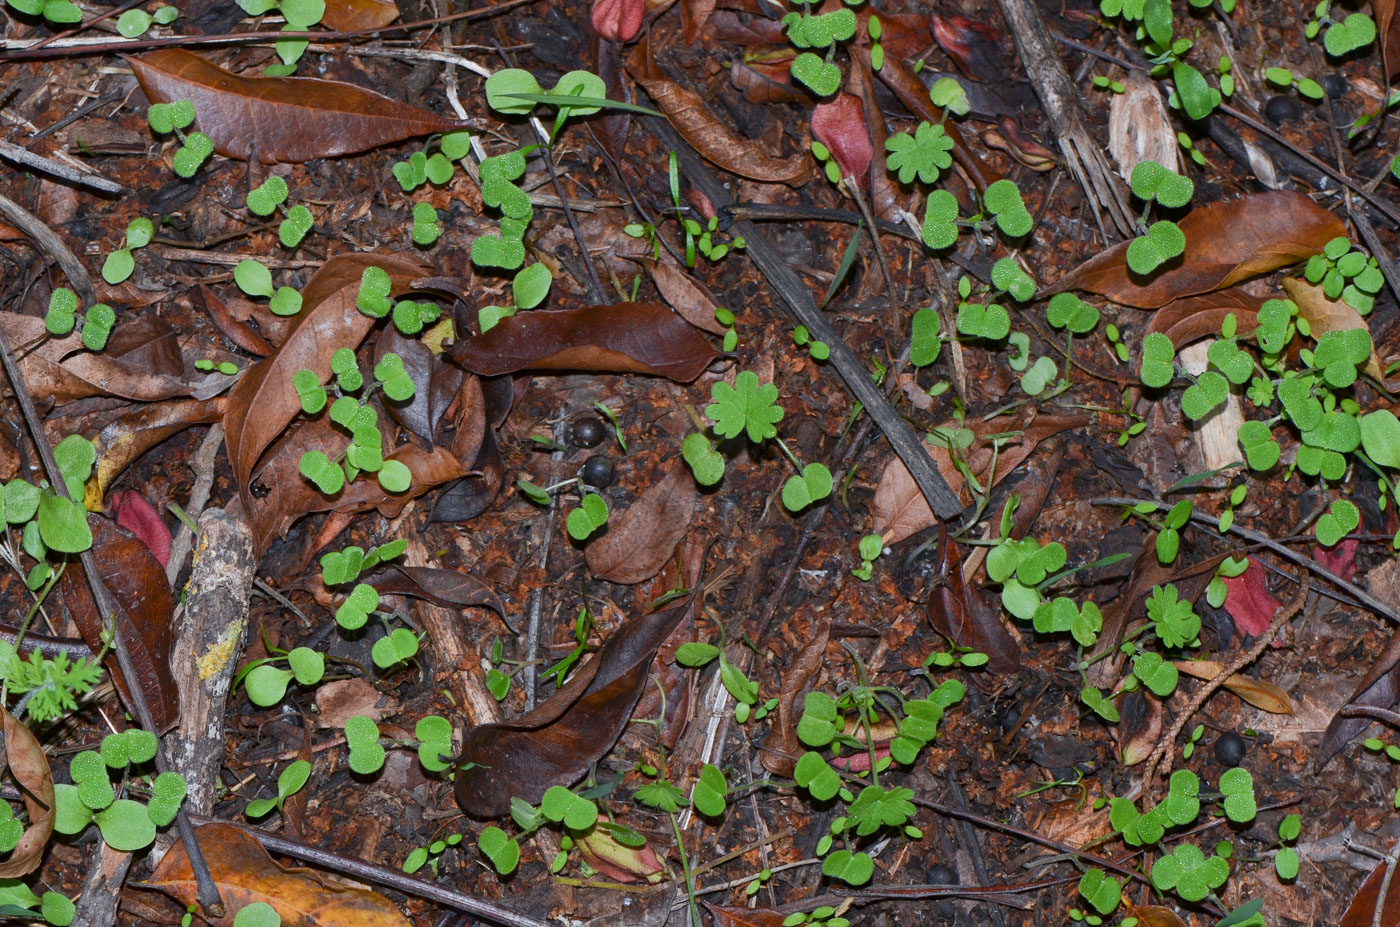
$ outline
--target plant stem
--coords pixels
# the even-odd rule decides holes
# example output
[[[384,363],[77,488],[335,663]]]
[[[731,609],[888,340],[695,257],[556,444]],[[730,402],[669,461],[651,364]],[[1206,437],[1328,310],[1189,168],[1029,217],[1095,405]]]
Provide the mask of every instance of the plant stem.
[[[699,918],[693,879],[684,845],[684,842],[675,813],[667,813],[676,841],[677,848],[688,898],[691,923],[692,927],[700,927],[701,922]]]

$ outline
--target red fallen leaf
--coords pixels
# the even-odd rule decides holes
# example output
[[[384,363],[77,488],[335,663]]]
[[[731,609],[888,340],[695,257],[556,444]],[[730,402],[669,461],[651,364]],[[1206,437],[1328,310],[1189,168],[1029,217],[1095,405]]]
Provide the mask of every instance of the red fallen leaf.
[[[873,148],[866,127],[863,107],[859,98],[843,92],[830,102],[818,104],[812,112],[811,125],[813,136],[828,148],[839,167],[843,178],[855,177],[861,189],[869,189],[869,169],[873,154]]]
[[[93,551],[99,572],[119,610],[116,616],[137,680],[127,680],[118,669],[115,654],[109,654],[105,663],[125,701],[129,704],[129,684],[140,685],[158,731],[164,731],[176,722],[179,710],[178,691],[168,664],[173,643],[172,625],[175,603],[163,568],[145,544],[109,519],[92,513],[87,520],[94,538]],[[94,651],[102,647],[101,635],[111,622],[110,616],[99,615],[80,564],[70,564],[59,585],[80,634]]]
[[[1347,233],[1342,221],[1301,192],[1279,190],[1253,194],[1234,199],[1205,204],[1192,210],[1178,224],[1186,240],[1185,253],[1164,271],[1147,278],[1131,273],[1126,263],[1127,241],[1091,257],[1054,284],[1049,293],[1078,289],[1104,295],[1116,303],[1146,309],[1157,309],[1181,297],[1196,296],[1229,287],[1246,279],[1296,263],[1320,252],[1329,240]]]
[[[712,915],[716,927],[781,927],[787,917],[783,913],[770,909],[759,909],[740,906],[718,906],[702,900],[701,902]]]
[[[579,668],[567,684],[528,714],[507,723],[479,725],[466,733],[454,779],[455,798],[462,810],[475,817],[490,818],[508,814],[513,796],[536,802],[551,785],[568,785],[583,776],[593,764],[609,750],[627,724],[643,689],[649,684],[649,670],[658,647],[691,610],[696,600],[693,596],[669,608],[632,619],[611,635],[590,662]]]
[[[610,832],[601,827],[595,827],[576,841],[585,861],[605,878],[617,882],[629,884],[643,882],[655,884],[661,881],[666,871],[654,849],[646,842],[640,847],[624,846],[615,839]]]
[[[534,310],[505,318],[484,334],[455,342],[448,351],[454,361],[478,376],[495,376],[524,370],[543,371],[573,370],[657,375],[681,382],[692,382],[718,355],[702,333],[663,304],[630,302],[565,310]]]
[[[861,773],[868,772],[871,767],[871,761],[870,750],[853,750],[850,754],[835,758],[830,762],[837,768],[852,773]],[[889,744],[876,744],[874,748],[874,758],[877,763],[890,756]]]
[[[1339,927],[1372,927],[1377,923],[1376,910],[1380,899],[1381,887],[1391,863],[1388,859],[1377,864],[1360,886],[1339,922]],[[1380,927],[1396,927],[1400,922],[1400,877],[1392,876],[1385,895],[1382,915],[1379,920]]]
[[[997,29],[984,23],[980,23],[960,14],[940,15],[936,13],[931,16],[933,36],[939,47],[955,60],[962,72],[969,77],[976,79],[989,70],[989,59],[1001,54],[999,46],[1002,35]]]
[[[1224,607],[1242,633],[1256,637],[1267,629],[1275,613],[1281,604],[1268,589],[1264,569],[1252,558],[1247,568],[1239,577],[1222,577],[1228,591]]]
[[[996,130],[989,129],[981,133],[982,140],[991,147],[1004,151],[1021,163],[1036,171],[1049,171],[1059,164],[1057,155],[1020,131],[1012,117],[1004,117]]]
[[[1021,664],[1021,649],[1006,627],[999,610],[991,608],[983,596],[981,589],[969,587],[964,580],[961,555],[957,544],[949,541],[946,522],[940,525],[939,554],[936,585],[931,591],[928,603],[928,617],[934,629],[957,645],[987,654],[989,671],[998,673],[1012,671]]]
[[[1349,538],[1330,548],[1319,545],[1313,545],[1312,554],[1315,561],[1333,573],[1348,581],[1352,580],[1356,573],[1355,557],[1359,542],[1354,538]]]
[[[235,318],[226,305],[208,286],[200,285],[196,290],[200,302],[220,332],[245,351],[264,358],[275,350],[262,336],[245,323]]]
[[[113,494],[110,505],[111,513],[115,516],[118,524],[129,531],[142,541],[164,568],[168,564],[172,539],[171,533],[157,510],[140,492],[130,490]]]
[[[300,163],[316,158],[348,155],[409,138],[464,128],[469,124],[441,117],[431,112],[349,83],[309,78],[277,77],[245,77],[228,72],[187,49],[166,49],[147,52],[138,57],[126,57],[148,99],[154,104],[190,99],[197,112],[195,128],[209,136],[217,153],[244,161],[254,154],[264,163]]]
[[[747,101],[754,104],[810,102],[810,95],[795,85],[791,78],[791,55],[784,55],[781,60],[761,59],[757,58],[746,61],[736,57],[732,62],[729,71],[731,84],[742,93]]]
[[[626,42],[635,37],[640,30],[646,9],[644,0],[595,0],[591,18],[593,28],[604,38],[613,41]]]

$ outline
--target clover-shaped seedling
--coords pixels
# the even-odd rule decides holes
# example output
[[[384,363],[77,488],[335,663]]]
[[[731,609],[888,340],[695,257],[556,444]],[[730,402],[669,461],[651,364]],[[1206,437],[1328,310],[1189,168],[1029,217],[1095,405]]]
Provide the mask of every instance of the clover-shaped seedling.
[[[307,452],[300,458],[298,468],[301,475],[314,483],[321,492],[327,495],[334,495],[344,487],[345,475],[339,466],[330,461],[326,454],[318,450]]]
[[[1019,581],[1026,586],[1036,586],[1043,582],[1049,572],[1062,568],[1067,560],[1067,549],[1057,541],[1042,545],[1036,538],[1025,538],[1018,540],[1006,541],[992,549],[987,559],[988,576],[997,582],[1003,582],[1014,573]]]
[[[379,742],[379,730],[377,725],[372,719],[362,716],[354,716],[347,720],[345,726],[345,734],[349,752],[348,763],[353,771],[362,775],[370,774],[382,768],[385,758],[385,750]]]
[[[1184,500],[1175,504],[1163,520],[1163,528],[1159,533],[1156,540],[1156,553],[1160,563],[1167,564],[1175,560],[1179,549],[1180,531],[1189,520],[1192,509],[1192,502]]]
[[[111,285],[117,285],[128,279],[134,271],[135,265],[133,251],[143,247],[149,243],[154,233],[153,223],[148,218],[136,218],[128,225],[122,247],[109,254],[105,260],[101,272],[104,280]]]
[[[357,583],[345,600],[337,609],[336,618],[338,624],[348,630],[356,630],[364,626],[369,616],[379,605],[379,594],[372,586],[362,583]]]
[[[471,259],[473,264],[484,267],[494,267],[510,270],[520,267],[526,257],[522,239],[495,235],[481,235],[473,240],[471,248]]]
[[[583,496],[580,506],[569,513],[566,519],[566,527],[569,535],[577,541],[583,542],[607,522],[609,512],[605,500],[597,494],[589,493]]]
[[[1169,791],[1161,806],[1168,820],[1174,825],[1185,826],[1198,818],[1200,806],[1199,799],[1200,783],[1198,778],[1191,770],[1181,769],[1173,772],[1169,780]]]
[[[280,703],[292,678],[302,685],[313,685],[321,681],[324,675],[324,658],[322,654],[305,647],[296,647],[285,655],[290,668],[286,669],[264,662],[250,670],[244,679],[244,685],[250,701],[261,707],[269,707]]]
[[[148,123],[155,134],[167,134],[188,128],[195,121],[196,113],[192,102],[186,99],[167,103],[152,104],[148,109]]]
[[[392,318],[395,328],[403,335],[417,335],[427,326],[437,321],[441,315],[441,308],[433,303],[405,300],[393,303]]]
[[[1377,38],[1377,28],[1371,17],[1360,13],[1352,13],[1343,20],[1330,26],[1324,38],[1324,46],[1327,54],[1336,57],[1344,56],[1369,45]]]
[[[1325,547],[1333,547],[1358,527],[1360,521],[1358,508],[1352,503],[1346,500],[1335,500],[1327,512],[1318,519],[1315,526],[1315,534],[1319,543]]]
[[[785,482],[782,492],[783,506],[791,512],[796,512],[814,503],[819,502],[829,497],[833,488],[833,479],[828,467],[819,463],[809,463],[803,467],[800,474],[792,476]]]
[[[85,483],[91,475],[96,459],[96,451],[91,441],[75,434],[67,436],[54,447],[53,456],[64,479],[69,495],[76,500],[83,497]]]
[[[1184,234],[1176,224],[1168,220],[1160,220],[1152,224],[1147,230],[1146,234],[1135,239],[1130,243],[1126,253],[1126,262],[1133,273],[1140,275],[1148,275],[1165,263],[1181,255],[1185,251],[1186,240]]]
[[[501,211],[504,216],[519,220],[529,220],[533,214],[528,194],[513,182],[524,174],[526,167],[525,155],[517,150],[482,160],[480,170],[482,197],[485,204]]]
[[[415,392],[415,384],[405,370],[402,359],[397,353],[388,352],[374,366],[374,375],[387,398],[397,402],[407,401],[412,398]]]
[[[1321,449],[1339,454],[1350,453],[1360,445],[1360,428],[1358,420],[1346,412],[1339,410],[1324,413],[1317,427],[1302,433],[1303,446]]]
[[[1272,299],[1267,301],[1258,309],[1255,337],[1262,350],[1267,354],[1277,355],[1282,352],[1292,338],[1294,329],[1293,320],[1298,311],[1296,304],[1289,300]]]
[[[419,651],[419,638],[410,630],[403,628],[396,628],[389,634],[377,641],[372,648],[372,657],[376,665],[382,669],[387,669],[413,658]]]
[[[1103,625],[1102,613],[1095,603],[1087,601],[1081,607],[1068,597],[1057,597],[1053,601],[1041,603],[1036,609],[1032,619],[1034,628],[1040,633],[1054,633],[1069,632],[1081,646],[1091,647]]]
[[[1332,387],[1338,389],[1351,386],[1357,378],[1357,367],[1364,365],[1371,355],[1372,343],[1368,331],[1362,328],[1324,332],[1320,337],[1312,353],[1311,366],[1322,371],[1323,379]]]
[[[1248,771],[1238,766],[1223,772],[1219,782],[1219,787],[1223,797],[1222,803],[1226,815],[1232,822],[1241,823],[1252,821],[1257,812],[1257,808],[1252,777]]]
[[[1224,884],[1229,874],[1229,865],[1227,861],[1217,856],[1206,857],[1199,848],[1191,844],[1182,844],[1171,854],[1158,859],[1152,868],[1151,879],[1154,886],[1161,891],[1173,889],[1185,900],[1195,902],[1203,901],[1210,892]]]
[[[1089,869],[1082,877],[1078,886],[1079,893],[1102,915],[1110,915],[1118,906],[1121,899],[1121,883],[1113,877],[1106,875],[1101,869]]]
[[[278,233],[280,242],[284,247],[293,248],[297,246],[311,229],[314,223],[313,215],[305,205],[297,204],[288,209],[283,220],[279,225]]]
[[[146,805],[147,816],[156,827],[167,827],[173,822],[180,806],[187,794],[187,786],[183,776],[170,770],[156,776],[151,785],[152,797]]]
[[[1275,858],[1276,872],[1281,880],[1291,880],[1297,877],[1299,869],[1299,857],[1296,849],[1290,846],[1281,846],[1277,851]],[[1280,842],[1291,843],[1297,840],[1301,833],[1301,820],[1299,814],[1290,814],[1281,821],[1278,830]]]
[[[817,801],[826,801],[834,797],[841,790],[841,778],[820,754],[809,751],[804,753],[794,768],[794,778],[798,786],[805,788]]]
[[[212,155],[214,148],[212,140],[205,133],[193,132],[185,137],[184,144],[175,153],[172,160],[172,166],[178,176],[188,179],[194,175],[202,164]]]
[[[327,390],[320,384],[319,379],[314,372],[308,369],[301,369],[293,376],[292,385],[299,398],[302,410],[307,414],[316,414],[325,408],[328,398]]]
[[[1046,308],[1047,320],[1052,327],[1066,330],[1074,334],[1085,334],[1093,330],[1099,320],[1099,313],[1096,308],[1086,303],[1073,293],[1066,292],[1057,294],[1050,299]]]
[[[1130,177],[1130,186],[1134,195],[1147,203],[1156,202],[1168,208],[1176,208],[1186,205],[1195,190],[1191,180],[1166,168],[1156,161],[1141,161],[1132,171]]]
[[[358,309],[366,315],[376,318],[384,318],[392,309],[390,297],[393,287],[392,281],[387,271],[377,266],[365,267],[362,274],[360,286],[357,292],[356,304]]]
[[[245,200],[247,208],[255,215],[262,217],[270,216],[287,200],[289,191],[285,179],[276,175],[271,175],[261,184],[247,193]]]
[[[722,771],[716,767],[707,763],[702,768],[701,773],[692,787],[691,801],[696,810],[707,817],[717,817],[722,816],[726,808],[728,788],[727,782]]]
[[[429,715],[419,720],[415,727],[415,736],[419,742],[418,753],[420,761],[424,768],[430,771],[438,772],[448,769],[452,748],[452,728],[450,722],[441,716]]]
[[[959,116],[965,116],[970,112],[971,106],[964,88],[956,78],[945,77],[937,79],[930,88],[930,98],[934,105],[947,110]]]
[[[49,306],[45,318],[46,329],[51,335],[60,336],[69,334],[75,327],[78,308],[78,299],[76,293],[69,289],[60,287],[52,290]]]
[[[1231,383],[1242,385],[1248,382],[1253,374],[1254,368],[1252,358],[1231,338],[1213,340],[1208,349],[1208,360],[1224,374]]]
[[[500,875],[508,875],[514,871],[519,863],[521,851],[518,841],[512,838],[501,828],[492,825],[484,828],[478,839],[478,848]]]
[[[808,692],[805,698],[803,712],[796,729],[799,740],[811,747],[824,747],[831,743],[841,728],[837,704],[830,696],[818,691]]]
[[[78,753],[70,763],[70,777],[77,788],[77,796],[83,805],[93,811],[98,811],[110,806],[115,797],[109,776],[107,766],[98,752],[89,750]]]
[[[1025,302],[1032,298],[1035,292],[1035,282],[1020,266],[1013,258],[1002,258],[994,264],[991,273],[992,285],[1008,293],[1018,302]]]
[[[697,482],[705,486],[716,485],[722,478],[725,471],[725,461],[723,455],[714,450],[708,439],[702,434],[696,433],[688,436],[682,443],[681,450],[683,458],[690,468]]]
[[[593,826],[598,818],[598,809],[594,802],[576,794],[561,786],[551,786],[541,798],[540,810],[546,819],[555,823],[561,823],[571,831],[584,831]]]
[[[1218,372],[1208,370],[1199,375],[1196,381],[1183,392],[1181,399],[1181,407],[1183,414],[1193,421],[1200,421],[1225,402],[1229,391],[1229,381]]]
[[[430,203],[420,201],[414,204],[412,213],[413,217],[412,238],[415,244],[426,247],[432,245],[441,235],[443,228],[435,209]]]
[[[770,383],[760,384],[756,373],[742,370],[736,377],[733,388],[722,381],[712,385],[712,403],[706,406],[705,414],[714,424],[716,433],[726,438],[733,438],[744,432],[755,444],[776,436],[776,423],[783,418],[784,410],[777,404],[778,388]]]
[[[1312,392],[1317,377],[1308,375],[1286,377],[1277,390],[1278,397],[1288,417],[1300,431],[1307,432],[1319,427],[1325,415],[1321,402]]]
[[[916,127],[913,135],[901,132],[887,138],[885,144],[888,153],[886,163],[887,168],[896,173],[901,183],[909,184],[917,177],[923,184],[935,184],[942,173],[952,165],[951,151],[954,145],[943,126],[922,122]]]
[[[941,351],[941,323],[937,311],[930,307],[924,307],[916,311],[913,317],[910,346],[910,362],[917,367],[928,366],[936,361]]]
[[[995,182],[988,186],[984,194],[984,203],[988,212],[995,216],[998,226],[1004,234],[1011,238],[1020,238],[1030,233],[1034,220],[1025,206],[1018,187],[1012,181],[1003,179]]]
[[[252,818],[259,818],[271,812],[273,808],[279,809],[311,779],[311,764],[302,758],[288,764],[277,778],[277,798],[259,798],[248,802],[248,807],[244,808],[244,814]]]
[[[874,868],[872,856],[864,852],[842,849],[831,853],[823,860],[822,873],[830,878],[839,879],[853,886],[863,885],[869,882],[873,874]]]
[[[925,244],[932,249],[937,250],[947,248],[955,244],[958,236],[957,220],[958,216],[958,204],[954,195],[945,190],[934,190],[927,197],[925,218],[921,230],[921,236]]]
[[[1059,373],[1058,368],[1054,360],[1047,356],[1038,357],[1023,374],[1020,379],[1020,384],[1023,391],[1032,396],[1038,396],[1055,381]]]
[[[1200,618],[1194,613],[1191,601],[1181,601],[1176,585],[1170,584],[1154,587],[1146,603],[1147,616],[1154,622],[1157,635],[1166,647],[1181,647],[1191,644],[1200,632]]]
[[[838,66],[811,52],[802,52],[791,62],[791,72],[793,77],[817,95],[824,97],[835,93],[840,87],[842,74]]]
[[[1251,420],[1242,423],[1237,433],[1238,442],[1244,452],[1246,461],[1251,470],[1260,471],[1268,470],[1278,463],[1280,456],[1280,447],[1273,439],[1268,425],[1264,421]]]
[[[157,742],[155,735],[140,729],[132,728],[103,738],[100,747],[100,754],[105,764],[112,769],[122,770],[131,764],[139,764],[151,761],[156,754]]]
[[[955,324],[960,334],[992,341],[998,341],[1006,338],[1010,331],[1010,320],[1006,308],[996,304],[982,304],[963,302],[959,306]]]
[[[1179,672],[1175,666],[1157,653],[1148,652],[1138,654],[1134,659],[1134,675],[1155,694],[1164,698],[1176,690],[1179,679]]]
[[[797,48],[828,48],[837,42],[853,38],[857,25],[857,19],[853,11],[845,8],[830,13],[814,15],[806,15],[794,12],[784,16],[782,22],[787,26],[789,39]]]

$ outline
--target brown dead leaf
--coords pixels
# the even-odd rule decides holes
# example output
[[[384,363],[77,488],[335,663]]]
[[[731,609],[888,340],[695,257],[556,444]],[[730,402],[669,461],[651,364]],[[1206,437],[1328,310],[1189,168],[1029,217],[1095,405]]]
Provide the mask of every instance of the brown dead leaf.
[[[1127,241],[1091,257],[1056,283],[1050,292],[1078,289],[1100,294],[1120,304],[1153,310],[1179,298],[1199,295],[1228,287],[1248,278],[1294,264],[1320,252],[1327,241],[1347,233],[1340,219],[1305,195],[1294,191],[1269,191],[1199,206],[1186,215],[1178,224],[1186,239],[1185,254],[1168,264],[1166,269],[1145,279],[1129,271],[1126,262]]]
[[[775,158],[766,151],[761,143],[745,137],[720,121],[709,109],[700,95],[675,83],[651,60],[650,38],[646,37],[638,44],[628,59],[627,68],[683,138],[703,157],[725,170],[753,180],[798,186],[811,176],[810,160],[803,151],[784,158]]]
[[[708,289],[675,264],[673,260],[664,253],[660,262],[647,261],[643,264],[665,302],[677,313],[693,326],[716,335],[723,336],[728,329],[719,323],[715,315],[717,304]]]
[[[321,22],[328,27],[337,31],[351,31],[365,29],[376,29],[388,25],[400,16],[400,12],[395,0],[327,0]]]
[[[100,574],[118,609],[117,622],[140,687],[159,733],[176,723],[179,711],[178,692],[170,668],[175,602],[163,567],[145,543],[109,519],[92,513],[87,520],[93,536],[93,552]],[[98,613],[81,563],[71,563],[58,586],[83,638],[95,652],[103,647],[101,636],[112,618]],[[127,705],[131,705],[127,680],[118,669],[115,653],[104,661]]]
[[[801,649],[783,674],[777,709],[777,721],[768,745],[760,752],[760,763],[775,775],[783,777],[791,776],[797,760],[806,749],[797,737],[796,728],[802,712],[802,700],[808,690],[814,687],[823,667],[825,651],[830,639],[830,625],[824,621],[814,629],[808,643]]]
[[[231,392],[225,418],[225,440],[238,491],[247,500],[251,475],[263,453],[301,412],[300,399],[291,381],[300,369],[311,369],[324,384],[331,378],[330,357],[340,347],[356,349],[377,320],[358,310],[356,303],[361,276],[367,267],[378,266],[389,273],[396,297],[406,292],[410,281],[431,271],[429,267],[413,256],[376,252],[333,256],[315,274],[302,292],[303,308],[281,348],[274,355],[245,369]]]
[[[1006,628],[1000,609],[989,606],[980,588],[968,586],[964,578],[959,546],[949,540],[946,522],[940,528],[938,561],[928,603],[928,618],[935,630],[958,646],[987,654],[989,670],[996,673],[1011,672],[1022,664],[1022,653],[1018,643]]]
[[[225,917],[208,920],[215,927],[231,927],[237,911],[255,902],[267,903],[277,910],[284,927],[410,927],[410,923],[389,898],[367,889],[329,882],[313,869],[285,868],[276,863],[255,837],[235,825],[209,824],[197,829],[196,836],[211,874],[228,908]],[[138,885],[164,892],[185,906],[196,902],[196,885],[184,844],[178,841],[166,854],[149,880]]]
[[[1138,163],[1149,160],[1175,171],[1179,166],[1179,146],[1175,130],[1169,120],[1158,82],[1135,70],[1124,78],[1124,93],[1112,95],[1109,120],[1109,150],[1118,165],[1120,174],[1126,182]]]
[[[108,487],[132,462],[173,435],[192,426],[217,422],[224,416],[226,401],[222,396],[206,400],[183,399],[138,406],[105,425],[98,434],[95,443],[97,458],[94,473],[100,497],[105,495]]]
[[[274,349],[263,336],[232,314],[225,303],[208,286],[200,285],[196,290],[199,302],[221,333],[227,337],[240,348],[259,357],[264,357],[272,353]]]
[[[1140,691],[1124,694],[1120,700],[1120,722],[1114,733],[1120,744],[1119,756],[1124,766],[1133,766],[1147,760],[1163,737],[1165,712],[1162,701]]]
[[[40,866],[46,847],[54,829],[55,813],[55,791],[50,767],[42,746],[30,730],[5,708],[0,705],[0,721],[3,725],[4,741],[4,762],[20,787],[28,822],[15,847],[7,859],[0,863],[0,878],[17,878],[33,871]]]
[[[647,374],[690,383],[719,355],[700,331],[661,303],[627,303],[562,310],[534,310],[504,318],[484,334],[455,342],[448,351],[454,361],[478,376],[494,376],[522,371],[586,371]]]
[[[681,0],[681,15],[683,27],[683,41],[687,46],[694,45],[704,32],[706,24],[716,7],[716,0]]]
[[[505,607],[496,591],[488,584],[466,573],[444,568],[407,566],[399,563],[389,563],[362,580],[372,585],[383,595],[399,595],[427,600],[439,606],[452,608],[481,607],[489,608],[506,620],[507,616]]]
[[[884,535],[886,544],[894,544],[938,523],[932,511],[904,465],[897,457],[885,465],[871,507],[875,532]],[[993,485],[1000,482],[1031,454],[1039,443],[1064,430],[1084,425],[1089,421],[1085,415],[1063,416],[1039,415],[1032,411],[1020,426],[1021,436],[1004,444],[996,458],[996,471]],[[980,436],[1008,431],[1004,424],[976,422],[969,426],[979,437],[965,454],[970,470],[981,481],[992,465],[994,456],[991,448]],[[950,487],[958,487],[959,498],[965,505],[971,502],[971,493],[945,446],[925,440],[925,448],[933,459],[940,474]],[[949,421],[943,427],[956,427],[958,423]]]
[[[1124,901],[1128,915],[1138,918],[1138,927],[1186,927],[1185,922],[1171,909],[1157,905],[1137,906],[1125,897]]]
[[[590,571],[597,578],[628,585],[645,581],[660,571],[685,535],[693,519],[698,495],[689,467],[681,460],[674,460],[665,476],[647,489],[626,509],[609,521],[607,532],[587,546],[584,556]]]
[[[480,725],[467,732],[456,771],[454,788],[458,805],[470,815],[487,819],[508,814],[512,796],[536,802],[550,786],[572,784],[612,747],[629,720],[633,708],[649,680],[649,670],[658,647],[691,610],[696,598],[691,597],[666,609],[635,618],[613,633],[589,662],[577,670],[567,684],[525,716],[508,723]]]
[[[1225,687],[1251,705],[1263,711],[1273,714],[1294,714],[1290,697],[1278,686],[1267,681],[1254,679],[1238,674],[1231,674],[1224,683]],[[1224,664],[1211,660],[1175,661],[1180,672],[1204,680],[1212,680],[1224,670]]]
[[[782,55],[781,60],[771,60],[767,57],[745,60],[737,56],[730,62],[729,75],[731,84],[742,93],[748,102],[756,104],[783,103],[805,103],[810,101],[810,96],[792,83],[790,69],[792,53]]]
[[[1384,76],[1393,77],[1400,72],[1400,19],[1395,18],[1396,0],[1371,0],[1378,34],[1381,38],[1380,47]]]
[[[1379,916],[1377,910],[1382,885],[1385,881],[1388,869],[1392,864],[1389,859],[1382,859],[1370,873],[1356,892],[1339,922],[1338,927],[1393,927],[1400,925],[1400,874],[1391,875]]]
[[[787,917],[783,913],[770,909],[749,908],[742,906],[718,906],[706,902],[702,902],[714,919],[715,927],[781,927]]]
[[[1282,284],[1285,291],[1298,306],[1300,315],[1308,321],[1313,338],[1317,338],[1326,332],[1356,329],[1369,331],[1369,325],[1356,310],[1342,300],[1328,300],[1320,285],[1312,284],[1302,278],[1283,277]],[[1384,381],[1383,367],[1373,345],[1372,352],[1364,367],[1364,372],[1379,381]]]
[[[319,710],[315,723],[322,728],[336,730],[342,729],[349,718],[359,715],[368,717],[376,722],[397,714],[399,707],[397,700],[392,696],[380,692],[366,679],[359,676],[325,683],[317,688],[315,695],[315,704]]]
[[[1237,321],[1237,334],[1242,337],[1252,334],[1257,327],[1257,312],[1265,300],[1247,293],[1243,288],[1236,286],[1218,292],[1176,300],[1164,306],[1153,315],[1146,332],[1159,332],[1168,336],[1177,350],[1201,338],[1218,336],[1226,316],[1233,313]]]
[[[175,48],[150,51],[127,59],[148,99],[154,104],[190,100],[198,113],[194,128],[209,136],[217,153],[244,161],[254,155],[263,163],[301,163],[313,159],[353,154],[393,142],[466,127],[462,122],[446,119],[428,111],[349,83],[301,77],[245,77],[230,73],[189,50]]]

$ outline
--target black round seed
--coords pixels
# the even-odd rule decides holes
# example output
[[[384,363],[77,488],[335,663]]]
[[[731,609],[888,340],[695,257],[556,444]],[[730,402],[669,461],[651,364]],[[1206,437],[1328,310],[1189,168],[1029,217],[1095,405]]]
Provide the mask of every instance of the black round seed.
[[[1285,95],[1277,95],[1269,99],[1264,106],[1264,114],[1267,120],[1275,125],[1279,125],[1300,118],[1302,114],[1302,108],[1298,101],[1291,96]]]
[[[1225,732],[1215,742],[1214,751],[1216,758],[1223,766],[1232,767],[1240,765],[1244,758],[1247,746],[1245,739],[1235,732]]]
[[[927,882],[932,885],[951,886],[960,884],[957,872],[945,864],[940,863],[932,866],[927,873]]]
[[[596,446],[604,439],[606,432],[605,426],[601,419],[594,416],[587,416],[574,421],[570,430],[570,437],[571,443],[580,448],[591,448]]]
[[[1335,73],[1327,73],[1322,80],[1322,84],[1327,97],[1334,101],[1338,100],[1345,96],[1349,90],[1349,84],[1345,77]]]
[[[596,455],[585,461],[580,472],[580,477],[585,484],[601,489],[611,486],[615,478],[615,467],[611,459],[602,455]]]

